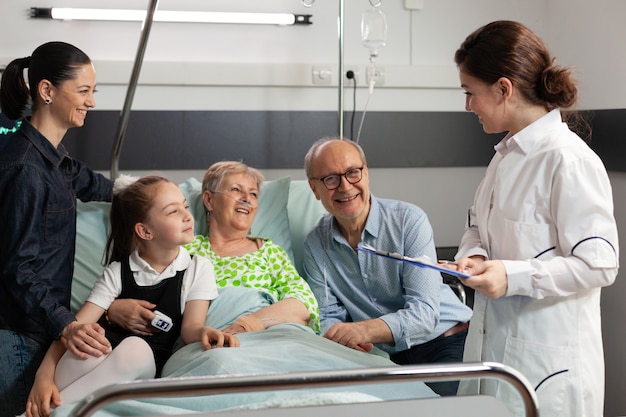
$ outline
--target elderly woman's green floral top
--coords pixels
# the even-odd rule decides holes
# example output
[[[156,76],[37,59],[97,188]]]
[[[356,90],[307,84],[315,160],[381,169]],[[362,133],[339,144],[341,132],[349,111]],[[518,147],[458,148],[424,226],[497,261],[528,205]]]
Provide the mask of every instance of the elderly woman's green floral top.
[[[308,284],[298,273],[284,249],[274,243],[269,239],[263,239],[263,244],[257,251],[241,256],[229,256],[221,257],[215,254],[206,235],[197,235],[192,243],[184,246],[191,255],[198,255],[209,258],[214,266],[218,288],[223,288],[229,286],[255,288],[268,294],[276,301],[291,298],[299,300],[305,305],[310,314],[309,326],[319,334],[319,311],[318,304]]]

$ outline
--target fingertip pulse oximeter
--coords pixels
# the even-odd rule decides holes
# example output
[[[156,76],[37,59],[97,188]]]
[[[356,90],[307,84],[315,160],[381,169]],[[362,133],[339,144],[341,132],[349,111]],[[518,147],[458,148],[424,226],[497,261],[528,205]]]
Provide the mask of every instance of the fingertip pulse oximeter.
[[[162,331],[167,332],[173,327],[173,323],[170,317],[159,311],[155,310],[155,317],[152,319],[151,324],[154,327]]]

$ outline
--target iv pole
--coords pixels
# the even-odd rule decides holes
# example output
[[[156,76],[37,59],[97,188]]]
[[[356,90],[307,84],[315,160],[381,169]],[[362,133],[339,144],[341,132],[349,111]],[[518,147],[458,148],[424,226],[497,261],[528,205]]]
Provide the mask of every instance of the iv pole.
[[[138,80],[141,67],[153,20],[154,14],[157,8],[159,0],[151,0],[147,12],[146,17],[143,23],[142,31],[139,46],[137,52],[125,101],[120,117],[115,138],[114,147],[111,158],[111,167],[110,178],[113,182],[118,176],[119,161],[122,145],[127,127],[132,103]]]
[[[343,72],[344,62],[344,0],[339,0],[338,34],[339,44],[339,55],[338,78],[339,94],[338,103],[339,137],[343,138],[344,134],[344,76]]]

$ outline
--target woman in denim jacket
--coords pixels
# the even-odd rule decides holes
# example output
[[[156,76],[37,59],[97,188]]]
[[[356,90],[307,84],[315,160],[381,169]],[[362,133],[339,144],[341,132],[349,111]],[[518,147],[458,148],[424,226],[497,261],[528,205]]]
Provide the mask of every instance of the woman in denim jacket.
[[[74,46],[61,42],[49,42],[40,46],[28,57],[14,60],[5,68],[0,85],[0,105],[5,116],[13,120],[21,119],[28,105],[32,105],[32,115],[21,122],[20,129],[10,138],[0,153],[0,255],[0,391],[0,415],[7,416],[22,413],[38,366],[52,340],[61,338],[68,348],[78,355],[92,354],[109,349],[103,334],[94,347],[83,343],[84,334],[93,331],[93,324],[79,325],[69,307],[76,234],[76,199],[111,201],[111,181],[68,155],[61,142],[68,128],[82,126],[88,110],[95,106],[94,95],[96,84],[94,67],[89,57]],[[28,69],[28,86],[24,77],[24,69]]]

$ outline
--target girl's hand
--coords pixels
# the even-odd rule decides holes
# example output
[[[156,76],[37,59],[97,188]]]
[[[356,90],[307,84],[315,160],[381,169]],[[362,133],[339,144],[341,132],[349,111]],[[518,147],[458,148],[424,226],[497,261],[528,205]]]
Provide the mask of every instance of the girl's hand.
[[[49,378],[42,378],[38,376],[36,378],[27,400],[26,409],[26,417],[49,417],[51,413],[51,410],[61,405],[61,400],[58,388],[54,383],[53,379]]]
[[[205,350],[211,349],[213,344],[218,348],[226,346],[231,347],[239,347],[240,343],[238,338],[235,336],[216,329],[208,326],[204,326],[202,330],[201,340],[200,340]]]

